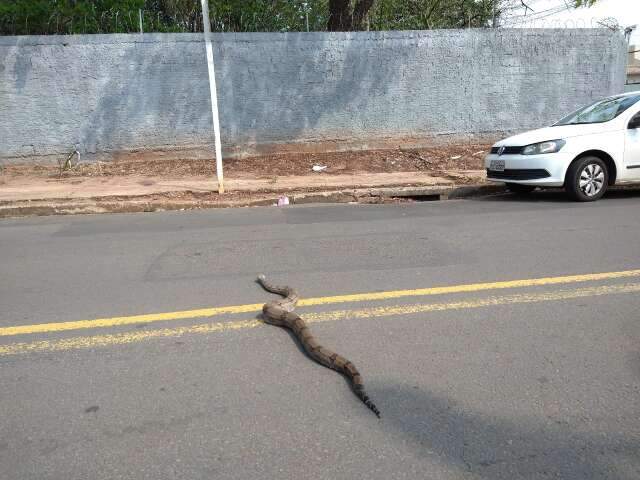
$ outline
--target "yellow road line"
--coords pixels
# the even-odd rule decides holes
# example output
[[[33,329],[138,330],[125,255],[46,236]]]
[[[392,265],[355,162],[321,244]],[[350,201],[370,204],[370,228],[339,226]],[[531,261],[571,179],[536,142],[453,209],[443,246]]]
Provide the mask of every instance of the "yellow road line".
[[[395,299],[397,298],[481,291],[497,289],[506,289],[574,283],[640,276],[640,269],[623,271],[540,278],[459,285],[408,290],[399,290],[302,299],[299,303],[299,307],[342,303]],[[263,304],[249,304],[233,306],[218,307],[161,313],[61,322],[13,326],[0,328],[0,336],[54,332],[145,323],[216,316],[224,314],[231,314],[259,312]]]
[[[640,283],[593,287],[534,294],[520,294],[504,296],[496,296],[479,299],[446,303],[387,306],[357,310],[342,310],[304,315],[305,319],[310,323],[351,319],[377,318],[439,311],[467,309],[493,306],[563,300],[606,295],[640,292]],[[236,321],[205,324],[183,327],[102,335],[75,337],[58,340],[50,340],[0,345],[0,356],[22,354],[32,352],[50,352],[128,344],[156,338],[177,337],[187,334],[205,334],[254,328],[264,324],[258,320],[242,320]]]
[[[119,326],[124,325],[150,323],[161,321],[165,321],[206,317],[211,317],[223,314],[231,314],[255,312],[259,311],[263,304],[250,304],[237,306],[206,308],[202,309],[161,313],[105,318],[90,320],[84,320],[26,325],[15,326],[0,328],[0,336],[55,332],[71,330]]]

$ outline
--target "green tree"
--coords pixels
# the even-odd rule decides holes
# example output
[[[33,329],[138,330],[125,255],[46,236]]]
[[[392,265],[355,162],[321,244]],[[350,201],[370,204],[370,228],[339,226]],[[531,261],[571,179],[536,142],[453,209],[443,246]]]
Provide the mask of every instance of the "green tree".
[[[12,2],[0,2],[0,34],[26,35],[31,34],[51,34],[98,33],[109,33],[135,31],[137,27],[137,10],[144,7],[144,0],[98,0],[94,1],[70,0],[49,1],[45,0],[16,0]]]
[[[473,0],[459,0],[455,1],[437,0],[408,0],[401,2],[394,0],[378,0],[371,16],[371,28],[378,30],[389,30],[450,28],[485,27],[490,26],[494,12],[494,0],[479,1]],[[499,8],[495,15],[501,14]]]
[[[512,8],[527,9],[527,0],[210,0],[210,18],[213,31],[328,31],[454,28],[491,26],[494,17],[498,18]],[[144,31],[173,32],[194,32],[202,30],[202,18],[199,0],[0,0],[0,35],[106,33],[138,32],[139,28],[139,10],[143,15]],[[595,0],[572,0],[574,7],[592,6]]]

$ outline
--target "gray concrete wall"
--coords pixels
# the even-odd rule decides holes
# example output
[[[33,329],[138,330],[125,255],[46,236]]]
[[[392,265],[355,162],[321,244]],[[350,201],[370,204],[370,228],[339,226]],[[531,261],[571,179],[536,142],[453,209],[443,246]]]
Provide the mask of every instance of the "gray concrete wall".
[[[547,125],[567,112],[598,97],[620,92],[624,89],[626,49],[621,36],[606,29],[558,30],[505,30],[499,29],[345,33],[223,34],[213,35],[223,140],[226,152],[238,154],[269,150],[386,147],[448,140],[470,140],[483,136]],[[0,159],[6,161],[61,155],[76,146],[83,155],[108,157],[133,151],[168,152],[184,156],[211,155],[212,127],[204,44],[197,34],[147,34],[26,37],[0,37]]]

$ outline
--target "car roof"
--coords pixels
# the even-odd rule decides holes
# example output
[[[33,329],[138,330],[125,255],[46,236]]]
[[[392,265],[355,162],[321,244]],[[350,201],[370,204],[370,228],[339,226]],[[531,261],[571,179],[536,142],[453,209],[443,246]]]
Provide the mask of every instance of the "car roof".
[[[631,96],[640,96],[640,91],[634,91],[630,92],[627,92],[620,94],[615,95],[607,97],[605,98],[609,99],[613,99],[626,97]]]

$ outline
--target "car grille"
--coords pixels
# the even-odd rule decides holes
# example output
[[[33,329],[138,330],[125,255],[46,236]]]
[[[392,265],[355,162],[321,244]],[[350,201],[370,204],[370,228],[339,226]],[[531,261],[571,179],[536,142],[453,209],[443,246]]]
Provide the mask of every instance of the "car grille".
[[[517,146],[506,146],[503,155],[508,154],[521,154],[523,147]],[[498,154],[498,150],[502,147],[492,147],[490,151],[491,154]]]
[[[548,171],[544,169],[506,169],[503,171],[496,171],[487,169],[487,177],[495,179],[510,180],[529,180],[540,179],[550,177],[550,175]]]

